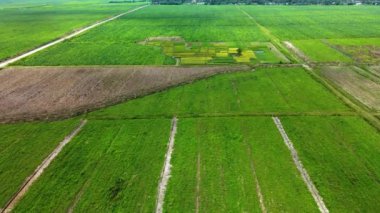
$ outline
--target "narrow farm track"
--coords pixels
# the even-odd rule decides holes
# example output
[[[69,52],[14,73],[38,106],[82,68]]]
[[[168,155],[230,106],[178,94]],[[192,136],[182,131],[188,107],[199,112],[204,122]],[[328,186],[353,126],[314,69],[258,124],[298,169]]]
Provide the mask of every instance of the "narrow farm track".
[[[34,54],[50,47],[72,38],[76,36],[106,23],[114,20],[118,18],[127,14],[132,13],[136,11],[144,8],[150,5],[145,5],[120,14],[107,19],[102,21],[97,22],[89,26],[76,31],[68,35],[51,42],[32,50],[22,54],[13,58],[8,59],[2,62],[0,62],[0,69],[5,67],[11,64],[24,58]]]
[[[310,177],[299,158],[298,154],[287,134],[279,118],[277,117],[272,117],[273,120],[283,139],[286,145],[290,151],[294,162],[303,179],[315,201],[321,213],[328,213],[329,211],[326,206],[322,198],[317,189],[313,183]]]
[[[162,171],[160,180],[158,188],[158,194],[156,204],[156,213],[162,213],[163,211],[164,200],[167,186],[171,173],[171,160],[172,154],[174,147],[175,136],[177,131],[177,122],[178,120],[175,116],[172,120],[170,137],[169,139],[168,148],[167,152],[165,156],[164,166]]]
[[[67,145],[80,131],[87,122],[87,120],[82,120],[79,126],[72,132],[67,136],[66,136],[64,140],[59,143],[59,144],[51,154],[38,166],[31,176],[28,177],[25,181],[20,188],[11,199],[0,212],[3,213],[11,212],[17,203],[25,194],[35,181],[41,176],[43,172],[58,155],[61,152],[65,145]]]

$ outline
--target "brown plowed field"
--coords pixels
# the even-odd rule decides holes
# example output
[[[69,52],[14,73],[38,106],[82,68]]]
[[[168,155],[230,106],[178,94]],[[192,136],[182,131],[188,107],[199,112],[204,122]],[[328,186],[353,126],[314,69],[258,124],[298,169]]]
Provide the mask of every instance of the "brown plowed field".
[[[0,71],[0,122],[10,122],[22,120],[51,119],[67,117],[113,104],[168,88],[183,83],[210,76],[218,73],[251,70],[246,66],[215,66],[193,67],[163,67],[130,66],[126,67],[14,67]]]
[[[329,66],[327,67],[323,67],[321,71],[322,75],[332,81],[348,93],[365,105],[374,110],[380,110],[380,84],[364,76],[363,76],[356,72],[354,67],[344,66]]]

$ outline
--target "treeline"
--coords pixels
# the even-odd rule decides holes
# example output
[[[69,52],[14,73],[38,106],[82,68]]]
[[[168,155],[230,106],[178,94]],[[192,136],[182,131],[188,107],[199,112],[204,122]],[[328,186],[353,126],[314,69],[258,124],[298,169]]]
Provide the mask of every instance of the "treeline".
[[[205,4],[214,5],[237,4],[250,4],[269,5],[273,4],[278,5],[356,5],[361,4],[376,5],[380,5],[380,0],[152,0],[152,4],[171,4],[175,5],[184,4]]]

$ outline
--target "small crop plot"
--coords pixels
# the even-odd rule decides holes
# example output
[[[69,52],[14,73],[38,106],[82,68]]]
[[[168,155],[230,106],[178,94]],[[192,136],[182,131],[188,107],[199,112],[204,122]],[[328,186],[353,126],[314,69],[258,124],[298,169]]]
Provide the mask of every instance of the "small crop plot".
[[[0,209],[4,206],[18,190],[27,177],[31,175],[34,171],[42,162],[55,148],[79,123],[77,119],[55,122],[49,122],[10,124],[1,124],[0,127]]]
[[[172,161],[172,176],[169,182],[165,203],[164,210],[170,212],[260,212],[259,194],[261,195],[264,208],[269,212],[285,211],[290,212],[300,211],[305,212],[316,212],[317,208],[311,196],[294,165],[289,152],[283,142],[281,137],[272,121],[269,117],[258,117],[254,118],[219,118],[209,119],[205,118],[195,119],[180,119],[179,124],[179,131],[176,137],[176,143]]]
[[[358,73],[357,68],[353,67],[346,67],[331,66],[327,67],[322,67],[321,74],[328,79],[332,81],[348,93],[365,105],[370,108],[376,110],[380,110],[380,81],[376,81],[376,79],[371,79]]]
[[[170,117],[174,114],[179,115],[208,114],[231,113],[239,113],[278,112],[289,113],[312,112],[316,113],[331,112],[343,112],[352,111],[349,108],[322,85],[317,82],[301,68],[269,68],[265,69],[258,69],[252,72],[246,72],[226,74],[216,76],[195,82],[189,85],[180,86],[172,89],[129,101],[124,103],[99,110],[88,115],[91,117],[139,117],[165,115]]]
[[[380,204],[378,201],[380,194],[380,184],[379,180],[380,174],[380,135],[377,130],[362,119],[354,116],[350,117],[311,117],[282,117],[281,119],[286,131],[298,152],[300,158],[314,183],[317,187],[327,206],[331,212],[345,212],[348,210],[352,212],[377,212],[380,208]]]
[[[153,212],[155,206],[158,182],[162,168],[170,131],[170,120],[133,120],[89,121],[79,134],[64,149],[60,154],[44,172],[38,181],[31,187],[29,191],[16,207],[14,212],[49,212],[53,210],[60,212],[72,211],[77,212]]]
[[[212,64],[244,63],[283,63],[288,62],[285,60],[280,60],[285,58],[271,43],[261,42],[242,43],[224,42],[187,42],[180,37],[149,37],[144,41],[139,43],[144,45],[161,47],[164,55],[178,59],[182,65]],[[275,53],[280,54],[280,59],[276,57]]]

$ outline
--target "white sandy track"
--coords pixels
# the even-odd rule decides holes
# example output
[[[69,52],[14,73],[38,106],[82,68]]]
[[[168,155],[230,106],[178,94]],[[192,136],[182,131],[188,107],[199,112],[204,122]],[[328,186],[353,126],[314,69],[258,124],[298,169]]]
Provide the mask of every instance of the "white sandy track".
[[[328,213],[329,211],[323,201],[323,199],[320,195],[317,189],[313,183],[311,179],[303,165],[298,156],[298,154],[287,134],[279,118],[277,117],[272,117],[272,118],[280,133],[286,145],[290,151],[294,162],[304,181],[307,186],[317,205],[321,213]]]
[[[164,166],[162,171],[160,180],[158,188],[158,194],[156,204],[156,213],[162,213],[163,211],[163,207],[166,189],[170,177],[171,169],[171,160],[172,154],[174,147],[175,136],[177,131],[177,122],[178,120],[175,116],[172,120],[170,137],[169,140],[167,154],[166,152]]]
[[[127,14],[131,13],[146,7],[150,5],[145,5],[140,7],[139,7],[120,14],[99,22],[97,22],[89,26],[76,31],[71,34],[64,37],[58,39],[49,43],[32,50],[22,54],[16,57],[8,59],[2,62],[0,62],[0,69],[5,67],[13,63],[31,55],[64,41],[72,38],[78,35],[96,27],[116,19]]]
[[[6,213],[10,212],[14,208],[17,203],[25,194],[35,181],[40,177],[43,172],[58,155],[62,150],[64,146],[68,144],[80,131],[82,128],[87,122],[87,120],[82,120],[79,126],[67,136],[66,136],[64,140],[59,143],[59,144],[51,154],[38,166],[31,176],[28,177],[24,182],[20,188],[11,199],[5,206],[3,210],[1,210],[1,213]]]

